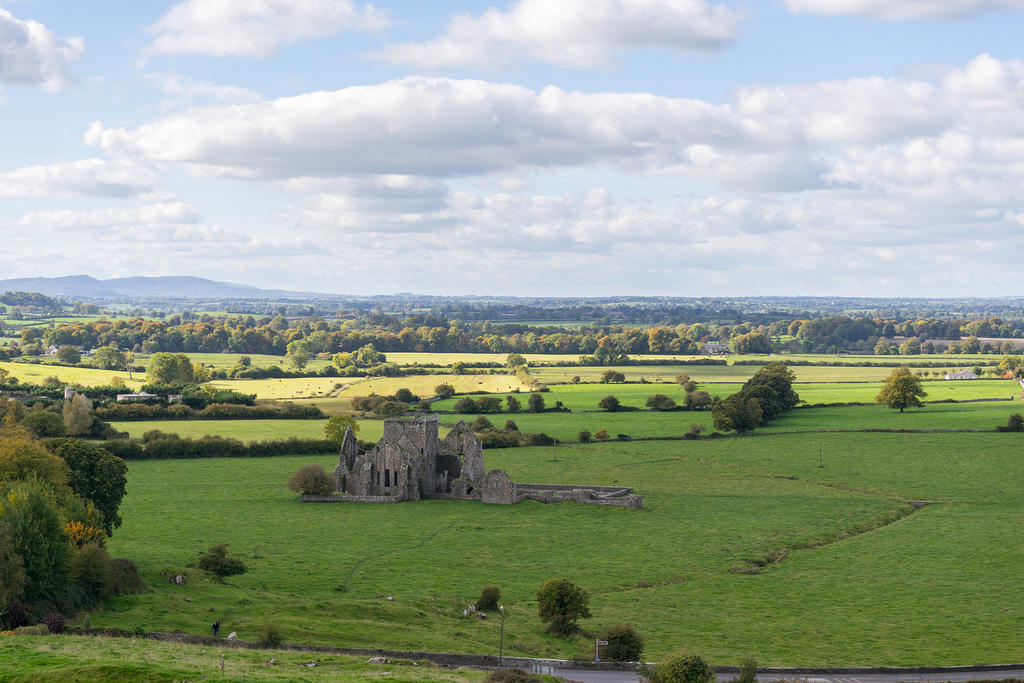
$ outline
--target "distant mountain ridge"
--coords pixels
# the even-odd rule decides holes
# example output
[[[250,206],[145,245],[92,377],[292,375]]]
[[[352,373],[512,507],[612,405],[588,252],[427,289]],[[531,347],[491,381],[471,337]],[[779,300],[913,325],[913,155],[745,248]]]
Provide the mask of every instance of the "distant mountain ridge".
[[[54,297],[69,297],[95,299],[133,298],[202,298],[225,299],[263,299],[279,297],[306,297],[313,293],[282,290],[274,290],[189,276],[124,277],[102,280],[86,275],[74,275],[61,277],[16,278],[0,280],[0,291],[31,291]]]

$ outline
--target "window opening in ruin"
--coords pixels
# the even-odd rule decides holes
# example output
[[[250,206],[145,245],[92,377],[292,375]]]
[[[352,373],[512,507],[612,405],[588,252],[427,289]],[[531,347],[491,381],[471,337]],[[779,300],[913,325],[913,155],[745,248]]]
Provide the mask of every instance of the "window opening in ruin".
[[[390,473],[390,469],[385,469],[385,473],[384,484],[387,488],[391,486]]]

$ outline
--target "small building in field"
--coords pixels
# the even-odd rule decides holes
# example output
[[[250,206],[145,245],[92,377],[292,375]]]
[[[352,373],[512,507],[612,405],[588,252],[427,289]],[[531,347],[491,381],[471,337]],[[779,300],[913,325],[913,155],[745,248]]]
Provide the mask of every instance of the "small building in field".
[[[144,401],[146,400],[159,398],[159,396],[155,394],[139,391],[141,392],[131,393],[117,394],[115,399],[119,402]]]
[[[711,355],[728,353],[729,347],[727,342],[706,342],[703,349],[705,354]]]
[[[978,379],[978,375],[973,372],[972,370],[963,370],[952,373],[948,373],[944,376],[946,380],[971,380]]]

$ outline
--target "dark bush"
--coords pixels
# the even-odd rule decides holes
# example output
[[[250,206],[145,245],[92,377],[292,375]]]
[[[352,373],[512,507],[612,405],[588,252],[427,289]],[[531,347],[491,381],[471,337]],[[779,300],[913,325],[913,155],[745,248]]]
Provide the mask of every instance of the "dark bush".
[[[230,576],[246,573],[247,569],[241,559],[227,556],[227,544],[220,544],[210,548],[206,554],[201,555],[198,564],[199,568],[212,574],[220,579]]]
[[[52,612],[45,615],[43,622],[51,634],[60,634],[64,632],[66,626],[64,616],[58,612]]]
[[[411,404],[419,402],[419,397],[415,395],[407,388],[404,387],[397,390],[394,396],[395,400]]]
[[[45,410],[29,412],[21,421],[21,425],[29,429],[38,437],[58,437],[63,436],[66,432],[65,425],[61,415]]]
[[[454,405],[453,410],[458,413],[469,413],[476,412],[476,402],[472,399],[468,397],[465,397],[458,400]]]
[[[7,625],[11,630],[19,627],[28,625],[30,620],[27,606],[16,599],[7,605],[5,618]]]
[[[499,398],[492,396],[485,396],[476,400],[476,408],[479,413],[494,413],[501,412],[501,401]]]
[[[544,433],[529,433],[522,436],[522,442],[524,446],[550,446],[554,444],[554,439]]]
[[[267,622],[260,627],[259,635],[261,644],[265,647],[273,648],[278,647],[284,642],[281,630],[274,622]]]
[[[327,473],[321,465],[315,464],[310,464],[302,467],[292,475],[287,484],[289,490],[295,491],[305,495],[327,495],[337,490],[337,483],[333,476]]]
[[[581,430],[578,434],[578,440],[582,443],[589,443],[591,439],[591,432],[588,430]]]
[[[498,586],[492,585],[486,585],[482,590],[481,594],[476,603],[475,606],[478,611],[494,611],[498,609],[500,594],[500,590]]]
[[[70,566],[70,576],[74,579],[94,597],[102,599],[111,593],[111,560],[105,549],[97,544],[89,543],[77,549],[74,553]]]
[[[143,593],[146,589],[146,585],[142,580],[135,564],[130,559],[118,558],[112,561],[110,576],[110,591],[112,595],[127,595]]]
[[[482,433],[479,437],[482,445],[485,449],[494,448],[508,448],[519,447],[521,445],[521,434],[517,431],[491,431]]]
[[[1014,432],[1019,432],[1024,431],[1024,417],[1019,413],[1014,413],[1009,416],[1006,427],[1007,431]]]
[[[598,407],[609,412],[614,412],[620,410],[620,402],[614,395],[609,395],[600,400]]]
[[[649,396],[646,401],[646,407],[661,411],[666,411],[674,409],[676,405],[675,401],[670,397],[664,394],[654,394],[656,395]]]
[[[475,432],[482,432],[490,430],[493,430],[493,425],[488,418],[480,415],[469,425],[471,430]]]
[[[504,431],[519,431],[517,424],[513,420],[509,419],[506,422],[503,428]]]
[[[644,646],[643,639],[632,625],[627,623],[623,623],[610,626],[603,630],[600,639],[609,643],[600,650],[604,659],[611,661],[634,662],[640,661]]]

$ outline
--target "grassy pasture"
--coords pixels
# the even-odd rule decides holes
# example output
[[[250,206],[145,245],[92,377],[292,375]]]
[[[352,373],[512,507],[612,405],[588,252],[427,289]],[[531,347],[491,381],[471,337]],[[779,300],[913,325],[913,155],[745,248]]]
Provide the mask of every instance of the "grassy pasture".
[[[644,407],[648,397],[658,393],[665,394],[681,405],[686,393],[679,384],[604,384],[554,385],[543,394],[547,406],[552,408],[557,400],[573,411],[599,411],[598,403],[606,396],[613,395],[625,406]],[[925,400],[999,398],[1020,397],[1022,387],[1014,380],[995,380],[953,381],[929,381],[922,383],[928,394]],[[795,383],[792,387],[807,404],[873,402],[881,389],[882,382],[859,383]],[[723,398],[739,390],[740,383],[700,383],[698,389]],[[462,396],[432,403],[437,410],[451,410]],[[503,401],[509,396],[515,396],[525,407],[529,394],[495,394]]]
[[[277,399],[320,398],[328,396],[337,391],[334,385],[357,381],[352,379],[332,377],[305,377],[307,378],[252,379],[218,380],[208,383],[214,387],[228,389],[247,394],[254,394],[261,399]]]
[[[288,641],[492,652],[497,639],[497,620],[463,619],[461,611],[485,583],[498,582],[507,611],[506,652],[565,656],[585,644],[561,642],[542,633],[532,594],[547,577],[566,575],[592,592],[590,628],[629,619],[645,634],[652,659],[684,646],[720,664],[754,653],[763,664],[830,665],[996,663],[1019,658],[1019,632],[1024,625],[1024,586],[1016,578],[1024,556],[1017,532],[1024,519],[1024,494],[1014,485],[1024,474],[1020,434],[805,434],[684,442],[647,442],[563,447],[554,463],[547,448],[487,451],[487,467],[505,469],[518,481],[633,485],[645,498],[640,511],[528,503],[507,507],[464,501],[430,501],[392,505],[302,505],[283,487],[288,475],[306,461],[334,466],[331,457],[130,462],[128,495],[121,511],[126,521],[110,542],[113,555],[135,558],[154,592],[119,599],[92,617],[93,624],[205,633],[216,617],[248,639],[265,618],[279,622]],[[217,585],[185,567],[200,549],[224,541],[250,565],[250,572]],[[779,548],[796,548],[784,560],[751,576],[728,570]],[[939,501],[882,528],[839,539],[872,526],[872,520],[904,513],[903,498]],[[184,570],[190,577],[185,587],[169,584],[166,577]],[[818,439],[824,440],[825,468],[817,467]]]
[[[758,370],[758,366],[731,366],[646,366],[600,367],[546,367],[532,368],[530,372],[537,380],[547,384],[570,382],[574,376],[579,376],[584,383],[597,383],[605,370],[612,369],[622,372],[629,382],[639,382],[642,378],[653,383],[664,383],[673,382],[679,373],[685,373],[699,383],[744,382]],[[893,368],[798,366],[791,368],[799,382],[882,381],[892,372]]]
[[[919,409],[908,409],[903,413],[881,406],[864,406],[830,407],[796,409],[757,429],[766,432],[815,430],[904,429],[924,430],[939,429],[993,429],[998,425],[1004,425],[1011,413],[1024,413],[1024,407],[1019,400],[954,404],[929,404]]]
[[[108,385],[113,377],[121,377],[129,387],[134,388],[142,387],[142,373],[134,373],[135,379],[129,381],[127,372],[111,370],[106,370],[48,365],[41,365],[7,362],[0,362],[0,367],[7,370],[20,381],[37,384],[41,384],[46,377],[56,376],[64,383],[92,386]]]
[[[292,437],[308,439],[323,439],[325,420],[272,419],[256,420],[241,419],[243,420],[170,420],[116,421],[110,423],[116,430],[128,432],[132,438],[141,438],[146,431],[158,430],[168,433],[175,433],[183,437],[199,438],[208,435],[234,438],[245,442],[256,441],[286,439]],[[371,438],[364,435],[365,425],[361,425],[360,438]],[[378,439],[382,431],[382,427],[375,432],[370,428],[369,433],[376,433]],[[375,421],[362,421],[366,423]]]
[[[448,670],[408,663],[368,664],[365,657],[356,657],[295,652],[283,650],[249,650],[180,644],[145,640],[71,636],[59,637],[19,636],[0,639],[0,682],[69,681],[147,681],[224,680],[267,681],[374,680],[403,681],[409,680],[470,682],[481,680],[487,672],[466,669]],[[305,665],[315,660],[317,666],[311,669]]]

